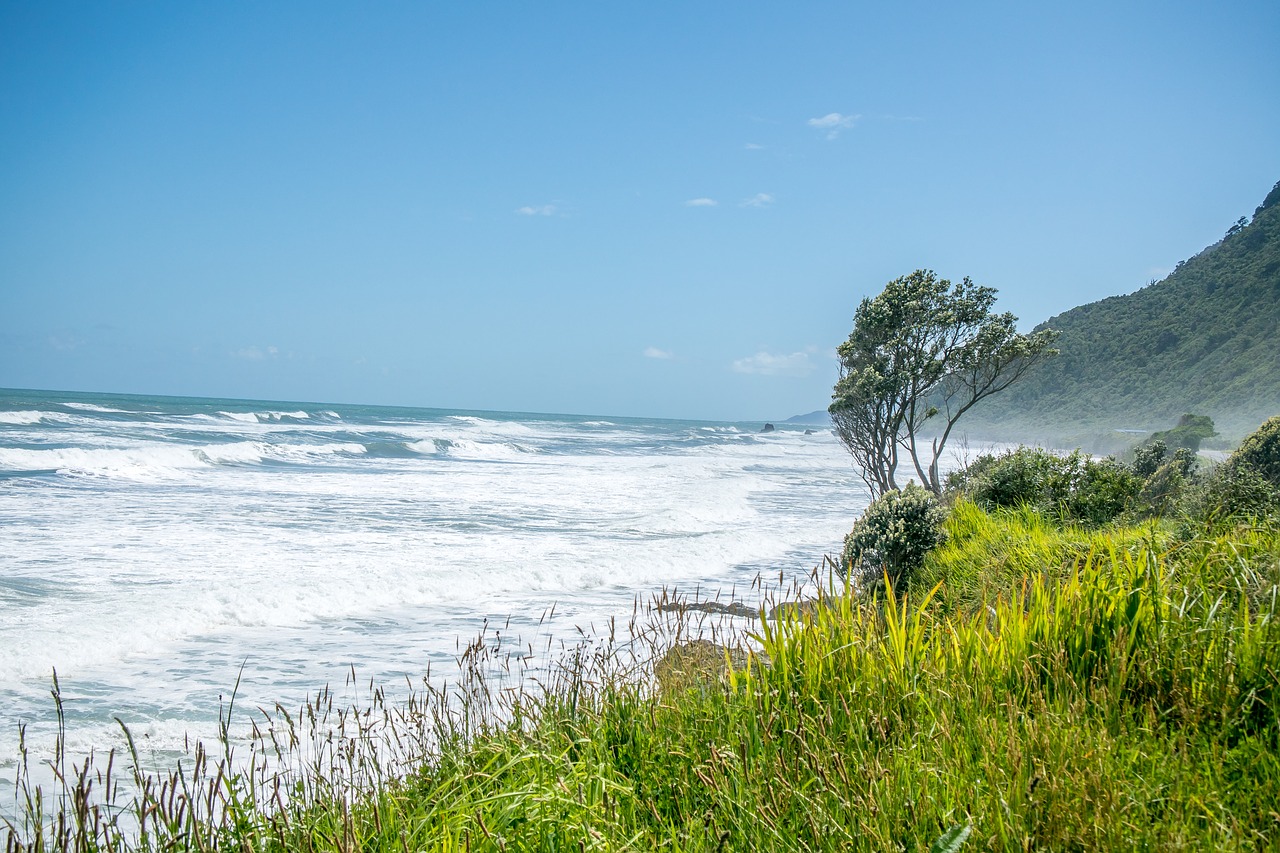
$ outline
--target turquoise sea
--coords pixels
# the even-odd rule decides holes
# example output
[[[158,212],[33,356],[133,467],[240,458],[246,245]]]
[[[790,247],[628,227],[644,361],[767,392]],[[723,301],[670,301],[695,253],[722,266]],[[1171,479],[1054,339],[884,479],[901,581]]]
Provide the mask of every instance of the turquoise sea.
[[[55,668],[62,686],[72,754],[121,746],[118,718],[129,725],[145,751],[163,757],[215,732],[218,712],[239,677],[238,708],[295,707],[320,686],[341,685],[354,670],[360,683],[403,684],[431,671],[448,678],[459,647],[489,624],[502,623],[512,648],[549,644],[630,612],[666,587],[750,598],[752,580],[803,575],[833,551],[868,500],[844,450],[829,431],[782,424],[765,434],[760,423],[725,423],[439,410],[350,405],[0,390],[0,711],[0,813],[9,802],[21,723],[34,756],[51,749],[57,725],[49,692]]]

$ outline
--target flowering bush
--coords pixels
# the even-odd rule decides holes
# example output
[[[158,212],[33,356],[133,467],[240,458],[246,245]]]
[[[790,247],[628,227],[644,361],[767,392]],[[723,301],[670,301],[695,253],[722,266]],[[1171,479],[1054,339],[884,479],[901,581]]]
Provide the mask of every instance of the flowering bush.
[[[841,563],[846,575],[856,577],[858,573],[873,581],[885,573],[895,586],[922,565],[926,554],[945,540],[945,531],[942,526],[947,514],[931,491],[910,483],[905,489],[890,491],[871,503],[846,537]]]

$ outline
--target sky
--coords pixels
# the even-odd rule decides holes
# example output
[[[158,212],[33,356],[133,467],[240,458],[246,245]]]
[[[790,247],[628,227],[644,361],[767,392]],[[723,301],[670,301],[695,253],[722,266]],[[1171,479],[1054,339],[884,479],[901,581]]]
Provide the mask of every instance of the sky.
[[[1076,305],[1135,290],[1164,275],[1250,214],[1280,177],[1280,5],[1276,2],[885,3],[547,2],[425,3],[36,3],[0,0],[0,387],[720,420],[775,420],[827,406],[836,373],[834,349],[849,333],[857,303],[917,267],[991,286],[1026,329]]]

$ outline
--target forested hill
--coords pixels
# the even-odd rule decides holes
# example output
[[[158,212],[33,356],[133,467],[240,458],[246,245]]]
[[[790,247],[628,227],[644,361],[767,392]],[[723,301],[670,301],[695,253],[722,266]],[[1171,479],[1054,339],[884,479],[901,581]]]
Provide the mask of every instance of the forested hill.
[[[1009,433],[1029,428],[1034,435],[1066,435],[1093,430],[1168,428],[1185,412],[1211,415],[1223,435],[1240,437],[1280,410],[1280,186],[1278,182],[1246,225],[1244,219],[1228,231],[1224,239],[1182,263],[1165,279],[1128,295],[1113,297],[1072,309],[1039,326],[1060,330],[1059,353],[1011,388],[971,412],[970,430]]]

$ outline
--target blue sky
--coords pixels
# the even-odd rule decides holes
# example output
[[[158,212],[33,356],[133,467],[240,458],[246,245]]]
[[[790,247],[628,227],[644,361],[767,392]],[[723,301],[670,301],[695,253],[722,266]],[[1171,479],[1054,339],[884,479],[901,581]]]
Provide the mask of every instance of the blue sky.
[[[883,3],[5,3],[0,12],[0,386],[712,419],[775,419],[825,406],[836,374],[832,350],[848,333],[858,300],[917,267],[992,286],[1027,328],[1075,305],[1139,288],[1219,237],[1280,179],[1280,3],[887,4]]]

